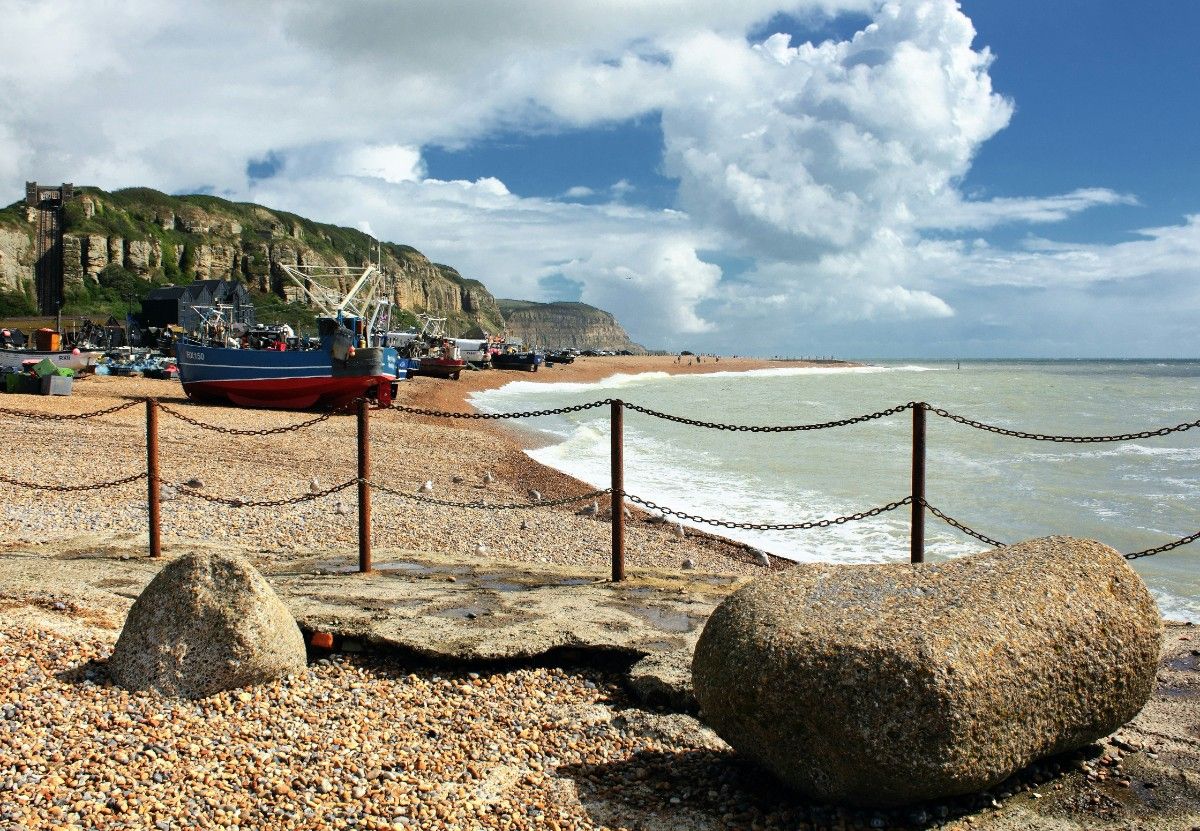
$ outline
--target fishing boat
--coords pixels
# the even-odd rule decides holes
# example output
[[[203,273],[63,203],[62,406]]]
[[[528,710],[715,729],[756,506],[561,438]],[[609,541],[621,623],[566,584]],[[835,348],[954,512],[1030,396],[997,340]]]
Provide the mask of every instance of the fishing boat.
[[[535,350],[525,350],[522,343],[505,340],[501,338],[493,341],[491,352],[491,365],[495,368],[536,372],[545,361],[545,356]]]
[[[368,265],[345,296],[335,297],[336,290],[321,281],[332,276],[336,282],[355,276],[349,268],[306,269],[300,266],[284,266],[284,270],[322,313],[318,318],[318,337],[315,342],[294,337],[259,343],[267,348],[251,348],[249,327],[227,319],[223,308],[208,309],[200,332],[184,338],[175,345],[180,379],[189,398],[224,400],[245,407],[288,409],[341,406],[363,396],[374,398],[382,407],[392,403],[397,381],[407,377],[408,361],[403,364],[397,349],[375,343],[375,334],[390,301],[381,295],[381,274],[375,265]]]
[[[70,369],[79,374],[95,367],[102,353],[78,348],[65,349],[61,348],[61,334],[47,329],[35,332],[35,345],[42,348],[23,348],[29,344],[23,336],[18,340],[15,330],[0,330],[0,367],[11,367],[19,370],[27,362],[38,363],[43,360],[50,360],[57,368]],[[18,342],[22,342],[25,346],[16,346]]]
[[[436,318],[423,314],[418,316],[422,329],[403,333],[391,333],[389,342],[403,342],[402,348],[405,355],[417,364],[414,374],[458,380],[467,363],[455,339],[447,337],[445,333],[446,318]]]

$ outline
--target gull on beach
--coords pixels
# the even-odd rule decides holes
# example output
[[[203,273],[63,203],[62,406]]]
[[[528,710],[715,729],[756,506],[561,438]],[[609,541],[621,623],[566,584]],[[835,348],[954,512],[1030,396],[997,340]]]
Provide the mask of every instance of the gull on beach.
[[[696,565],[695,561],[691,558],[687,558],[682,562],[681,567],[684,570],[693,570]]]
[[[487,545],[482,542],[478,542],[475,548],[475,554],[478,556],[486,556],[489,550]]]
[[[523,519],[520,525],[520,530],[524,531],[529,529],[529,525],[528,521]]]
[[[433,490],[433,480],[425,480],[420,486],[418,490],[419,493],[431,493]]]
[[[771,566],[771,561],[768,555],[762,550],[755,548],[750,548],[749,550],[756,564],[769,569]]]
[[[204,486],[203,482],[197,478],[192,478],[187,481],[184,484],[186,487],[196,489],[203,488]]]
[[[492,471],[490,469],[485,471],[483,479],[486,484],[491,484],[495,482],[495,477]]]
[[[320,484],[319,480],[317,476],[313,476],[309,481],[309,489],[311,493],[316,493],[320,491]]]
[[[647,517],[646,522],[656,524],[665,523],[667,520],[665,515],[661,513],[653,513]]]
[[[528,492],[528,496],[531,501],[536,502],[540,502],[542,497],[541,493],[535,489],[530,489]]]
[[[682,523],[676,523],[675,528],[675,532],[677,537],[681,538],[685,538],[686,534],[685,529]]]
[[[576,512],[580,515],[596,515],[600,512],[598,500],[593,499],[591,504]]]
[[[451,481],[456,484],[460,484],[464,481],[464,477],[460,475],[456,474],[451,477]]]
[[[343,500],[338,500],[335,509],[335,513],[339,515],[344,515],[348,512],[345,504]]]

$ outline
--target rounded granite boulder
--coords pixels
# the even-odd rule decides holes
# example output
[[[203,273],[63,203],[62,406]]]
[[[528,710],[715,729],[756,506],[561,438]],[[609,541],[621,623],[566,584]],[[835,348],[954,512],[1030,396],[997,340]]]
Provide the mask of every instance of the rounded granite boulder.
[[[755,761],[812,800],[868,806],[893,806],[987,789],[1037,759],[1085,745],[1112,732],[1139,712],[1154,688],[1162,628],[1159,612],[1143,582],[1116,551],[1096,541],[1052,536],[937,564],[803,565],[753,581],[726,598],[707,621],[693,656],[693,682],[703,719],[737,751]]]
[[[132,605],[109,663],[109,672],[116,684],[131,690],[154,690],[165,695],[200,699],[221,691],[261,683],[306,668],[306,654],[303,636],[289,611],[258,571],[242,557],[228,554],[196,553],[183,556],[163,567]]]

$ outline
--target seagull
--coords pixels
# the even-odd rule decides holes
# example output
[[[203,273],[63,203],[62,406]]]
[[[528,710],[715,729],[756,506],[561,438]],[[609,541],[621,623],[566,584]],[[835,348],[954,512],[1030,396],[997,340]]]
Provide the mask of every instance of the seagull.
[[[541,493],[535,489],[530,489],[528,492],[528,496],[531,502],[540,502],[542,497]]]
[[[339,500],[336,505],[335,513],[339,515],[344,515],[348,512],[344,502],[345,501]]]
[[[695,561],[691,558],[687,558],[682,562],[681,566],[682,570],[693,570],[696,565]]]
[[[203,482],[197,478],[192,478],[187,481],[184,484],[186,487],[196,489],[203,488],[204,486]]]
[[[529,526],[528,522],[526,520],[522,520],[520,526],[520,530],[525,531],[523,530],[528,530]]]
[[[312,476],[309,482],[309,489],[311,493],[316,493],[320,491],[320,484],[319,480],[317,476]]]
[[[590,505],[584,507],[584,508],[577,512],[580,515],[595,515],[599,513],[599,505],[598,500],[593,499]]]
[[[451,477],[452,482],[456,484],[462,483],[465,479],[460,475],[456,474]]]
[[[433,490],[433,480],[427,480],[421,484],[418,490],[419,493],[431,493]]]
[[[485,484],[491,484],[495,482],[495,476],[491,470],[486,470],[483,477]]]
[[[665,515],[658,513],[654,513],[647,517],[646,522],[654,524],[659,524],[667,522]]]
[[[632,519],[632,514],[628,507],[624,506],[622,508],[622,512],[625,519]]]
[[[475,548],[475,554],[478,556],[486,556],[489,550],[487,545],[482,542],[478,542]]]
[[[686,533],[684,527],[682,523],[676,523],[675,530],[676,536],[682,539],[686,537]]]
[[[750,548],[749,550],[754,559],[756,564],[767,568],[771,568],[771,561],[768,555],[760,549],[754,548]]]

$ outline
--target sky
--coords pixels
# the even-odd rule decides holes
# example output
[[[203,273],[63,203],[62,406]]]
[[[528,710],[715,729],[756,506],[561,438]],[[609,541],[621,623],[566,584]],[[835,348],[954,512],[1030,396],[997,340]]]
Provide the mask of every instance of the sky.
[[[651,348],[765,356],[829,355],[848,358],[1200,357],[1200,49],[1200,3],[1189,0],[962,0],[415,0],[211,0],[202,4],[159,0],[0,0],[5,57],[0,64],[0,186],[18,202],[26,180],[214,194],[360,229],[415,248],[510,299],[582,301],[612,312],[635,340]]]

